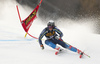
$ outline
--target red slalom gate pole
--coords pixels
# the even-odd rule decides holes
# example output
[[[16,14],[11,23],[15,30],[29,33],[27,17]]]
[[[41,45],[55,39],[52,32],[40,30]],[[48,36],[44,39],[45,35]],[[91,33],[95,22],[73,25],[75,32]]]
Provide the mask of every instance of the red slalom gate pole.
[[[19,12],[18,5],[16,5],[17,10],[20,22],[21,22],[21,17]]]

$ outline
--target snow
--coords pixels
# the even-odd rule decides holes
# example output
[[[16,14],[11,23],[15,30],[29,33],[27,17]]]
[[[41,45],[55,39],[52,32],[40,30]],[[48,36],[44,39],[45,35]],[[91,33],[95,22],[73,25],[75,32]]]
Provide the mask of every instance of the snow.
[[[61,51],[63,52],[58,55],[55,55],[55,51],[57,50],[54,50],[43,43],[45,47],[44,51],[43,49],[42,51],[37,40],[28,36],[25,39],[24,37],[25,33],[21,25],[17,14],[16,5],[17,4],[19,5],[19,7],[22,19],[24,19],[31,11],[31,9],[29,7],[28,10],[24,10],[27,8],[25,8],[20,5],[13,0],[1,0],[0,3],[0,64],[100,64],[99,58],[100,56],[100,35],[98,34],[93,34],[93,29],[91,29],[93,25],[94,24],[86,23],[79,24],[77,23],[72,23],[72,26],[69,25],[70,23],[66,26],[66,24],[62,22],[61,23],[57,23],[58,27],[61,29],[64,34],[64,35],[63,39],[70,44],[80,49],[86,53],[87,54],[91,56],[91,58],[88,58],[88,57],[84,55],[83,58],[80,59],[78,54],[68,50]],[[43,28],[46,26],[43,22],[42,24],[41,18],[40,20],[39,17],[33,22],[32,28],[31,26],[30,31],[28,32],[35,36],[38,37]],[[73,20],[65,19],[71,22],[75,20]],[[90,21],[89,19],[88,21]]]

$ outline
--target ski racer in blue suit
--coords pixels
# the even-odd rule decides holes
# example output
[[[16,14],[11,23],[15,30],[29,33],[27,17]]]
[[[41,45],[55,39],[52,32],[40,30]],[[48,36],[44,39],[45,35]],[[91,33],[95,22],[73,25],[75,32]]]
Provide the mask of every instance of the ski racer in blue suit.
[[[39,38],[39,43],[41,48],[44,49],[44,47],[42,41],[43,36],[44,36],[48,39],[46,41],[45,39],[45,44],[53,48],[54,49],[61,51],[62,49],[56,45],[56,44],[60,45],[65,48],[71,50],[71,51],[81,53],[81,50],[78,49],[72,46],[67,43],[66,43],[62,40],[63,34],[60,30],[61,29],[58,29],[55,25],[54,21],[52,20],[51,19],[48,23],[46,28],[44,29],[43,30],[40,35]]]

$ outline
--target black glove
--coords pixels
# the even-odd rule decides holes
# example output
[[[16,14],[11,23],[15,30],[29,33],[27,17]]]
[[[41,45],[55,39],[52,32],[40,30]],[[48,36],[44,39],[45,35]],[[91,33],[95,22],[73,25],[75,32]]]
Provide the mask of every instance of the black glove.
[[[42,46],[41,44],[40,46],[43,51],[44,47],[43,44]]]

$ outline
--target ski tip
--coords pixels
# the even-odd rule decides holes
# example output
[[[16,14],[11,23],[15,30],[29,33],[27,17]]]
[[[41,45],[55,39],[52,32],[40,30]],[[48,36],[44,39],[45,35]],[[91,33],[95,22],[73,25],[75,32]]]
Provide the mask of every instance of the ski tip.
[[[59,54],[57,53],[59,52],[55,52],[55,55]]]
[[[82,58],[82,55],[80,55],[79,58]]]

